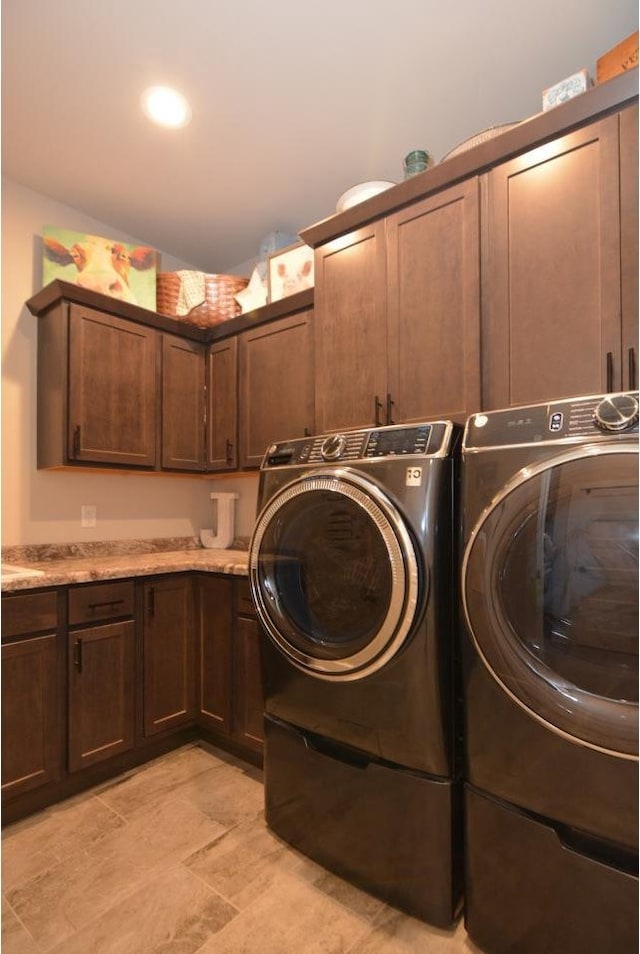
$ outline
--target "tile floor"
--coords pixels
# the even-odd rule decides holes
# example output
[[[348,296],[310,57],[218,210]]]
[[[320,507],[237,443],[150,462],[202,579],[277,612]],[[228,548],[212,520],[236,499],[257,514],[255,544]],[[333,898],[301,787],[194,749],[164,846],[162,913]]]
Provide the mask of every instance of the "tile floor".
[[[261,772],[208,745],[192,744],[4,829],[2,843],[2,954],[266,954],[479,954],[459,923],[451,932],[432,928],[401,913],[325,871],[271,834],[264,824]]]

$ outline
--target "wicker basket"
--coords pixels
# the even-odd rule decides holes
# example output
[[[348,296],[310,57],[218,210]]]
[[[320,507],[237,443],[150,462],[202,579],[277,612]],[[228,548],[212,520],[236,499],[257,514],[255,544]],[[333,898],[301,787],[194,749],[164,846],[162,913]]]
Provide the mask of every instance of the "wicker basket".
[[[241,309],[234,297],[248,285],[249,279],[235,275],[205,274],[204,279],[206,297],[203,303],[191,309],[188,313],[180,315],[177,313],[181,286],[180,274],[173,272],[157,273],[157,295],[156,308],[157,312],[202,327],[209,327],[241,314]]]

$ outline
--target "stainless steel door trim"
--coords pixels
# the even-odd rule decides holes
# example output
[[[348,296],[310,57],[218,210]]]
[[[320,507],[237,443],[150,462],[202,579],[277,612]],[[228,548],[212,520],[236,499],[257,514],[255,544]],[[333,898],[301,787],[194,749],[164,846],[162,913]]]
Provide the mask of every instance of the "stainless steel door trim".
[[[560,448],[573,445],[578,446],[582,452],[592,444],[585,444],[585,435],[579,435],[568,437],[551,439],[532,442],[491,445],[479,447],[462,445],[462,457],[490,452],[508,452],[512,450],[525,449],[549,448],[556,447]],[[592,446],[600,452],[605,452],[603,446],[610,448],[620,441],[622,435],[616,435],[612,432],[599,434],[596,432],[587,440],[596,442]]]
[[[467,597],[467,584],[471,555],[480,538],[484,525],[508,497],[530,480],[561,465],[572,461],[621,454],[638,454],[638,445],[617,442],[601,446],[588,446],[548,458],[529,467],[522,467],[482,511],[466,541],[461,569],[461,591],[464,617],[469,634],[479,657],[491,676],[512,701],[538,722],[572,743],[623,759],[638,761],[638,754],[624,752],[595,743],[573,734],[545,718],[524,702],[495,670],[494,666],[488,658],[476,633]],[[573,684],[558,678],[553,691],[566,694],[568,699],[575,702],[575,692],[586,695],[583,690],[578,690]],[[636,726],[638,703],[610,701],[612,710],[617,706],[636,710]],[[509,632],[508,624],[496,609],[496,617],[500,616],[499,625],[503,632]],[[487,572],[491,570],[491,562],[485,557],[484,565]],[[535,668],[531,669],[541,681],[548,682]],[[511,651],[508,641],[503,640],[502,650]],[[486,584],[491,590],[491,580]]]
[[[583,445],[578,449],[546,458],[542,461],[521,468],[501,489],[484,509],[471,530],[465,550],[463,562],[463,571],[467,558],[467,554],[473,538],[477,533],[491,512],[497,508],[504,499],[529,480],[545,471],[550,470],[559,465],[576,460],[621,453],[633,453],[638,454],[640,449],[638,444],[630,444],[619,442],[609,442],[606,446],[598,445]],[[538,444],[525,446],[540,446]]]
[[[306,473],[282,487],[259,514],[251,541],[249,557],[249,575],[258,618],[271,639],[295,666],[321,679],[345,681],[362,678],[380,669],[397,653],[411,631],[419,601],[420,574],[416,552],[403,518],[392,502],[375,483],[346,468],[320,468]],[[362,509],[374,523],[384,543],[388,555],[392,578],[391,598],[385,619],[376,636],[360,651],[342,659],[320,659],[302,652],[283,637],[269,611],[269,596],[264,592],[259,576],[260,548],[269,524],[289,501],[300,495],[326,490],[346,497]],[[425,591],[429,584],[424,580]]]

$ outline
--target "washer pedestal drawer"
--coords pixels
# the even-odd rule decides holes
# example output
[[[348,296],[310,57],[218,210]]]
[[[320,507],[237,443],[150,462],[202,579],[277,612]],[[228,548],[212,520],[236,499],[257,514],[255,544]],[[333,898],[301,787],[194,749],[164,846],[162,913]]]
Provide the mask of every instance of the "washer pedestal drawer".
[[[369,756],[266,716],[265,721],[265,785],[267,826],[291,845],[346,880],[414,916],[441,927],[449,927],[458,915],[461,892],[461,856],[458,843],[462,817],[457,803],[460,787],[450,780],[437,780],[374,760]]]

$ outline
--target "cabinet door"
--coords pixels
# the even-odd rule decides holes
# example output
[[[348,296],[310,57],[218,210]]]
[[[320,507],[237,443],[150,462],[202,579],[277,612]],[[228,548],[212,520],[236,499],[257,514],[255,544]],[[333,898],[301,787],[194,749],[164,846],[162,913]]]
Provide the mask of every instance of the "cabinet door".
[[[317,248],[315,254],[314,318],[316,353],[316,432],[321,433],[353,427],[383,423],[387,384],[386,370],[387,354],[386,323],[386,259],[384,221],[372,224]]]
[[[260,649],[260,631],[258,621],[238,616],[236,620],[236,630],[234,642],[235,664],[234,692],[235,696],[234,709],[234,734],[239,742],[256,752],[262,752],[264,739],[263,728],[264,697],[261,674]]]
[[[134,744],[135,638],[133,621],[125,621],[75,631],[68,636],[69,705],[69,770],[73,772],[131,749]]]
[[[166,469],[194,471],[204,470],[205,406],[205,350],[203,345],[167,335],[162,335],[162,466]]]
[[[199,626],[197,677],[198,695],[198,717],[200,724],[206,728],[223,732],[228,735],[231,731],[231,700],[232,666],[231,656],[233,617],[233,580],[212,576],[202,576],[199,581]]]
[[[62,758],[60,709],[62,686],[58,668],[57,638],[53,633],[2,645],[2,800],[13,797],[60,778],[62,771]]]
[[[479,204],[477,179],[471,179],[396,213],[387,219],[389,423],[409,422],[439,417],[465,422],[467,416],[480,407],[480,282],[479,259]]]
[[[237,375],[237,337],[230,337],[210,346],[207,361],[207,433],[206,446],[207,462],[206,469],[210,471],[232,470],[238,467],[237,435],[238,427],[237,407],[238,403]]]
[[[69,398],[67,444],[69,460],[79,462],[93,462],[153,467],[156,463],[156,331],[76,304],[70,305],[69,364]]]
[[[622,388],[629,389],[638,389],[638,375],[637,368],[639,323],[638,316],[638,105],[620,112],[620,181],[622,302]]]
[[[267,448],[272,442],[302,436],[306,433],[313,433],[314,425],[313,343],[312,311],[303,311],[243,333],[240,337],[240,435],[241,446],[240,465],[246,467],[259,466]]]
[[[189,577],[169,577],[144,583],[143,693],[144,735],[149,736],[185,725],[195,718],[194,672],[193,579]]]
[[[483,372],[484,408],[497,408],[617,389],[620,385],[620,236],[618,149],[618,116],[612,116],[494,168],[488,175],[488,226],[484,251],[488,287],[483,316]]]

